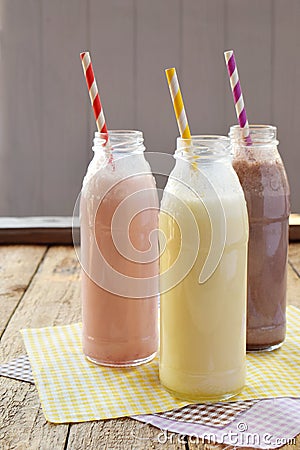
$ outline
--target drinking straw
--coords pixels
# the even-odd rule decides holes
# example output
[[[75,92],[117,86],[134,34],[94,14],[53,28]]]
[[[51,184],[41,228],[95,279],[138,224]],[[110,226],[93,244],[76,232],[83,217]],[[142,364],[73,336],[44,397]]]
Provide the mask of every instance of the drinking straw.
[[[166,75],[171,96],[172,100],[177,123],[181,137],[187,139],[191,138],[190,128],[189,127],[185,110],[181,92],[175,68],[170,68],[165,70]]]
[[[226,63],[230,81],[231,88],[233,96],[237,118],[240,126],[242,129],[244,138],[249,146],[252,144],[247,116],[242,92],[236,63],[233,50],[224,52],[224,54]]]
[[[181,92],[175,68],[170,68],[165,70],[166,75],[171,96],[177,123],[181,137],[185,139],[190,139],[187,144],[191,145],[191,135],[186,114]],[[192,166],[195,171],[197,168],[196,155],[193,158]],[[185,146],[185,152],[190,152],[189,148]]]
[[[91,103],[93,109],[97,127],[99,133],[107,134],[106,140],[109,144],[108,132],[105,119],[103,110],[97,85],[89,52],[81,52],[80,55],[82,63],[83,70],[87,85]],[[110,153],[109,161],[112,162],[112,155],[110,150],[109,155]],[[110,146],[107,147],[110,148]]]

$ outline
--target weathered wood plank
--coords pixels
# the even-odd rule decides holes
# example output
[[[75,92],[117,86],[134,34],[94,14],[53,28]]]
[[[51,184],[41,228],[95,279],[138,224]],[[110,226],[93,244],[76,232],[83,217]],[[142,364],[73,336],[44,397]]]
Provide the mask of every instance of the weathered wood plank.
[[[136,76],[136,126],[144,132],[146,146],[148,151],[156,151],[173,153],[175,149],[175,138],[179,135],[164,71],[167,67],[176,67],[181,85],[184,81],[181,76],[181,41],[182,29],[181,2],[177,0],[152,1],[140,0],[136,2]]]
[[[170,434],[166,444],[161,444],[161,431],[155,428],[127,418],[70,425],[70,436],[67,425],[52,425],[46,422],[40,409],[38,396],[34,386],[8,379],[0,378],[0,396],[2,400],[3,407],[0,411],[0,447],[9,450],[10,448],[47,450],[52,448],[74,450],[83,448],[98,449],[100,445],[104,448],[125,449],[129,448],[144,449],[160,448],[183,449],[187,447]],[[7,360],[25,351],[18,330],[24,327],[29,327],[69,323],[80,319],[79,282],[79,265],[75,257],[74,249],[70,247],[51,247],[47,253],[39,269],[10,322],[3,336],[1,343],[2,360]],[[299,306],[299,278],[293,269],[289,266],[288,277],[288,302]],[[214,450],[223,449],[221,445],[196,444],[192,438],[187,445],[192,449]],[[292,244],[291,253],[296,259],[296,254],[299,244]],[[300,442],[299,437],[295,446],[282,447],[287,450],[296,450]]]
[[[48,245],[48,244],[55,245],[68,245],[72,244],[73,240],[72,228],[58,228],[44,229],[46,228],[38,229],[31,229],[33,230],[25,229],[20,229],[6,230],[3,234],[0,230],[0,244],[16,244],[39,245],[43,244]],[[79,242],[79,234],[78,230],[75,230],[75,237],[74,241],[77,245]]]
[[[52,247],[48,252],[40,268],[4,334],[1,343],[2,359],[7,360],[25,351],[19,331],[23,327],[31,327],[70,323],[80,318],[79,297],[79,267],[73,248],[59,247]],[[38,395],[34,386],[1,377],[0,392],[5,400],[3,410],[0,414],[1,425],[0,442],[4,449],[15,448],[37,448],[47,450],[51,448],[63,449],[67,435],[68,425],[55,426],[46,422],[39,405]],[[136,448],[161,448],[157,436],[161,432],[154,427],[145,425],[131,419],[121,419],[80,424],[74,424],[71,429],[70,438],[68,448],[75,449],[87,448],[98,449],[100,443],[111,448],[121,448],[125,449],[134,444]],[[182,448],[172,445],[164,447],[169,449]],[[141,438],[147,436],[148,445]],[[21,427],[22,432],[16,432]]]
[[[71,228],[72,226],[73,218],[70,216],[33,216],[29,217],[28,216],[24,217],[0,217],[0,230],[15,229],[23,229],[50,228]],[[79,227],[79,221],[78,217],[74,217],[74,226]]]
[[[1,450],[9,450],[13,449],[24,450],[63,450],[65,443],[68,429],[68,425],[60,425],[59,427],[47,423],[41,410],[37,391],[34,385],[9,379],[0,378],[0,396],[1,400],[0,419],[0,446]]]
[[[88,115],[90,111],[87,91],[81,67],[79,52],[87,49],[88,44],[87,1],[77,0],[68,1],[64,0],[39,0],[42,5],[42,64],[41,71],[43,87],[41,95],[43,119],[41,128],[42,144],[41,152],[42,162],[39,169],[42,173],[42,188],[41,193],[43,208],[40,214],[51,215],[72,215],[75,202],[81,188],[82,179],[86,170],[91,140],[88,134]]]
[[[42,106],[40,101],[42,93],[41,82],[42,78],[41,67],[41,0],[2,0],[1,5],[1,46],[0,85],[1,107],[0,115],[1,123],[0,143],[1,149],[0,182],[0,207],[1,215],[32,215],[41,213],[41,137],[40,132],[41,126]]]
[[[272,78],[273,74],[272,69],[272,50],[273,46],[272,37],[272,0],[267,0],[263,1],[257,0],[228,0],[226,3],[224,44],[226,47],[224,50],[234,49],[236,56],[248,117],[250,123],[270,123],[272,116]],[[227,80],[227,90],[223,92],[226,96],[225,101],[225,109],[227,124],[237,123],[234,109],[232,97],[229,86],[229,81]],[[220,59],[224,56],[220,54]],[[223,72],[225,77],[225,69]]]
[[[294,268],[290,263],[288,267],[288,273],[287,300],[287,304],[296,306],[300,309],[300,276],[298,272],[298,275]],[[298,247],[298,251],[300,251],[299,246]]]
[[[278,136],[280,143],[280,147],[281,154],[286,166],[291,188],[292,209],[295,211],[300,211],[300,179],[299,175],[300,157],[300,153],[298,150],[297,140],[299,127],[300,103],[300,95],[298,87],[300,75],[300,63],[299,58],[294,57],[296,48],[300,46],[299,20],[300,14],[300,2],[297,0],[289,0],[287,8],[287,2],[280,0],[273,0],[274,15],[273,20],[273,28],[274,32],[273,41],[273,70],[272,85],[273,107],[273,118],[274,124],[278,126]]]
[[[228,46],[236,50],[248,114],[250,121],[272,122],[277,125],[281,152],[287,167],[292,189],[293,210],[300,210],[299,182],[298,170],[300,159],[297,142],[298,120],[300,109],[300,99],[297,87],[300,71],[298,58],[290,56],[297,53],[300,38],[298,31],[300,9],[298,0],[279,0],[230,0],[226,2],[215,0],[156,1],[112,0],[105,2],[82,0],[1,0],[1,59],[6,62],[0,66],[1,125],[0,208],[2,214],[21,214],[66,213],[72,208],[76,191],[79,187],[95,127],[78,57],[80,49],[91,47],[108,122],[111,128],[144,128],[148,149],[174,151],[174,138],[178,133],[163,72],[166,65],[177,65],[193,130],[220,132],[225,133],[229,124],[236,122],[235,114],[222,53]],[[87,117],[90,121],[89,131],[87,125]]]
[[[69,434],[67,450],[80,450],[86,448],[90,450],[98,450],[100,443],[104,448],[118,450],[136,449],[139,450],[161,449],[172,450],[185,450],[185,444],[180,441],[175,433],[164,433],[156,427],[139,422],[129,418],[122,418],[117,420],[109,420],[98,422],[91,422],[83,424],[73,424]]]
[[[1,339],[1,361],[7,361],[25,352],[24,346],[19,330],[26,327],[38,327],[71,323],[80,319],[80,284],[79,280],[80,268],[73,247],[52,247],[48,251],[39,269],[9,323]],[[37,392],[35,386],[1,377],[0,382],[0,395],[3,406],[0,410],[0,422],[1,426],[0,439],[0,447],[6,449],[19,448],[48,450],[52,449],[63,450],[68,432],[68,425],[55,426],[46,422],[41,410]]]
[[[136,74],[135,59],[135,26],[134,22],[135,18],[134,0],[112,0],[108,1],[90,0],[89,24],[90,40],[90,47],[92,54],[94,70],[96,75],[105,114],[109,129],[135,129],[135,78]],[[91,141],[93,137],[92,131],[97,128],[91,111],[89,116],[92,121],[90,136]]]
[[[299,278],[300,276],[300,243],[291,243],[289,246],[289,262],[295,272],[295,274],[296,272]]]
[[[292,214],[290,215],[289,224],[289,238],[290,242],[293,241],[300,241],[300,214]]]
[[[16,244],[20,243],[25,244],[58,244],[71,245],[74,241],[77,245],[79,242],[79,221],[78,217],[65,217],[50,217],[45,216],[41,217],[6,217],[0,218],[0,244]]]
[[[224,18],[226,3],[218,0],[204,0],[200,1],[186,0],[182,4],[182,84],[191,129],[194,134],[228,134],[228,124],[225,119],[224,112],[224,91],[226,94],[226,104],[231,101],[223,55],[224,47]]]
[[[79,218],[74,216],[74,223],[72,217],[64,216],[57,216],[51,217],[44,216],[40,217],[4,217],[0,218],[0,244],[51,244],[70,245],[74,242],[79,245]],[[300,241],[300,214],[291,214],[290,218],[289,237],[292,242]]]
[[[0,336],[1,336],[10,318],[27,288],[39,265],[46,251],[46,246],[0,246],[0,303],[1,307],[0,322]]]

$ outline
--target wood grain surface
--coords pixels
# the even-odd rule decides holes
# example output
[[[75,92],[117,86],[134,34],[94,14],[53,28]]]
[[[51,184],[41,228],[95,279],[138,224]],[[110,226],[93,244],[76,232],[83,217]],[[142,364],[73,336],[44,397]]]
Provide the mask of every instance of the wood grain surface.
[[[6,362],[26,352],[19,331],[21,328],[68,324],[80,320],[80,267],[73,247],[69,246],[1,246],[0,251],[0,297],[1,305],[0,328],[2,332],[0,351],[0,363]],[[78,450],[93,449],[132,450],[165,449],[220,450],[226,448],[222,445],[195,443],[195,439],[170,433],[167,433],[167,439],[161,437],[161,430],[128,418],[72,424],[53,425],[47,422],[44,418],[35,386],[0,376],[0,450]],[[288,276],[288,303],[300,307],[300,243],[290,244]],[[300,448],[300,435],[295,444],[281,447],[285,450],[296,450]],[[234,447],[226,447],[228,450]]]
[[[79,217],[57,216],[42,216],[40,217],[0,217],[0,244],[55,244],[66,245],[79,244],[80,240]],[[289,224],[289,240],[295,242],[300,241],[300,214],[291,214]]]
[[[233,48],[236,55],[248,116],[250,123],[269,123],[277,126],[281,153],[285,163],[291,186],[293,211],[300,211],[299,140],[300,93],[299,88],[300,60],[297,56],[300,43],[299,23],[300,19],[300,0],[103,0],[0,0],[0,46],[2,63],[0,69],[0,140],[1,154],[0,177],[0,210],[2,215],[71,215],[76,197],[81,189],[82,178],[92,154],[91,148],[95,126],[79,58],[79,51],[90,50],[109,129],[141,129],[144,133],[147,150],[173,153],[178,132],[163,69],[172,66],[177,68],[192,132],[196,134],[227,134],[230,125],[236,123],[235,112],[223,55],[224,51]]]

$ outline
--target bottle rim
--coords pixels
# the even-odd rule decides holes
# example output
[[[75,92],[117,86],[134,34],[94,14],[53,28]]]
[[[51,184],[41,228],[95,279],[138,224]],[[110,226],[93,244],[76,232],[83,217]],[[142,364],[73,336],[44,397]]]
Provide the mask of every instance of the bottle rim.
[[[177,137],[177,146],[174,157],[177,158],[181,158],[189,160],[205,159],[210,160],[215,159],[226,158],[231,157],[231,152],[230,139],[228,136],[220,135],[192,135],[191,138],[187,138]]]
[[[106,133],[101,133],[97,131],[95,133],[95,137],[102,138],[103,136],[104,140],[107,136],[124,136],[135,137],[139,136],[139,137],[143,138],[143,132],[139,130],[127,130],[118,129],[114,130],[108,130],[108,132]]]
[[[106,133],[101,133],[97,131],[95,133],[93,150],[95,151],[95,149],[101,147],[111,151],[113,153],[123,153],[132,152],[139,153],[145,151],[143,132],[138,130],[121,130],[110,130]]]
[[[234,125],[230,126],[229,135],[231,142],[238,143],[241,145],[249,147],[253,146],[265,146],[270,144],[274,145],[278,145],[280,143],[277,139],[277,127],[272,125],[262,124],[253,124],[249,126],[250,135],[252,144],[245,141],[244,133],[244,129],[238,125]]]

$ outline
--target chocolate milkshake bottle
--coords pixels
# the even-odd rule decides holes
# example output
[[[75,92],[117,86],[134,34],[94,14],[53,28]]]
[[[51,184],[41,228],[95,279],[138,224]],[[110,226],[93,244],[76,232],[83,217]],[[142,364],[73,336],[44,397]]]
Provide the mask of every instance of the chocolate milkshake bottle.
[[[285,338],[286,324],[286,295],[287,273],[288,233],[288,222],[290,211],[290,191],[285,169],[277,148],[276,127],[267,125],[254,125],[249,127],[251,139],[247,144],[243,137],[243,130],[238,126],[231,126],[230,131],[230,136],[233,149],[233,167],[237,173],[246,198],[249,220],[248,277],[247,312],[247,351],[253,351],[274,350],[282,344]]]
[[[83,182],[80,205],[82,281],[81,285],[83,332],[83,351],[87,358],[97,364],[113,366],[132,366],[147,362],[155,356],[158,344],[158,294],[159,290],[158,269],[158,199],[154,177],[144,155],[143,134],[138,131],[109,131],[109,145],[107,135],[95,134],[93,150],[94,155]]]

